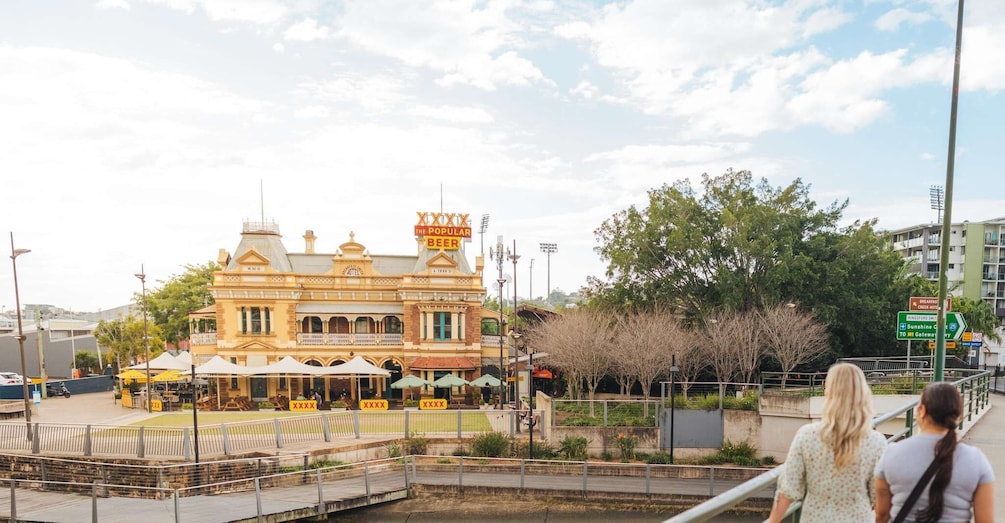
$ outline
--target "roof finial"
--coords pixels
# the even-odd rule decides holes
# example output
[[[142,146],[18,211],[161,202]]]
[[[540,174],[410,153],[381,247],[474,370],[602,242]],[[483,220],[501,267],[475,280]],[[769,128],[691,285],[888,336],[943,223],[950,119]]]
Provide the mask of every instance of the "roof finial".
[[[349,235],[350,237],[350,242],[354,242],[354,232],[352,231],[351,230]]]

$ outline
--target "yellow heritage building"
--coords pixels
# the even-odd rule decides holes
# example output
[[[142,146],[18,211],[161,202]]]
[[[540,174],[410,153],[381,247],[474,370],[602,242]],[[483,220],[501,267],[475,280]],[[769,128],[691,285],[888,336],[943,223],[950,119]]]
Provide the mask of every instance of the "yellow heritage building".
[[[410,373],[431,381],[450,373],[470,381],[484,372],[499,376],[499,336],[487,336],[483,346],[482,318],[491,323],[490,332],[498,333],[498,312],[481,309],[487,291],[482,284],[483,256],[476,256],[473,271],[465,257],[464,245],[472,236],[467,214],[421,213],[413,231],[417,244],[417,255],[373,255],[352,234],[331,253],[316,252],[317,238],[310,229],[304,235],[303,252],[287,252],[275,223],[244,222],[240,243],[232,255],[222,248],[217,261],[223,269],[215,273],[211,291],[216,303],[191,314],[191,351],[200,362],[216,354],[231,362],[248,366],[268,365],[288,355],[309,365],[330,366],[342,363],[357,355],[393,374],[387,379],[323,377],[235,377],[220,382],[231,390],[221,393],[264,401],[279,395],[293,398],[310,390],[320,390],[324,399],[337,399],[344,393],[354,398],[401,396],[399,390],[387,391],[384,387]],[[423,393],[441,395],[444,391],[427,390]]]

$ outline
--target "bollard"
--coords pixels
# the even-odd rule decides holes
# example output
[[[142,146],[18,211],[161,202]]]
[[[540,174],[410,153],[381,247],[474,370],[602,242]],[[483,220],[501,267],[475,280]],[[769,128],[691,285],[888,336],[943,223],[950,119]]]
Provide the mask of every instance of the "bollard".
[[[331,441],[331,434],[330,427],[329,418],[327,414],[322,415],[322,420],[323,436],[326,443]]]
[[[715,468],[710,466],[709,471],[709,496],[714,497],[715,473]]]
[[[191,457],[192,453],[192,443],[191,441],[189,427],[183,427],[182,456],[185,461],[189,461]]]
[[[583,484],[582,491],[584,496],[588,495],[587,494],[588,463],[585,460],[583,463]]]
[[[260,478],[256,477],[254,481],[256,498],[257,516],[258,523],[263,523],[264,519],[263,511],[262,506],[261,493]]]
[[[97,480],[92,483],[92,523],[98,523],[99,519],[98,518],[97,495]]]
[[[457,437],[459,440],[462,439],[462,412],[459,408],[457,411]]]
[[[138,430],[137,445],[137,458],[145,458],[144,437],[144,426],[140,426]]]
[[[463,490],[463,456],[459,456],[459,465],[458,486],[458,490],[462,492]]]
[[[647,497],[651,497],[651,464],[647,463],[645,470],[645,493]]]
[[[525,487],[525,459],[521,458],[520,473],[520,490],[523,491]]]
[[[274,423],[275,439],[277,448],[283,448],[283,439],[280,425],[279,418],[274,418]]]
[[[10,499],[10,503],[11,521],[17,521],[16,498],[16,480],[11,478]]]
[[[91,425],[87,425],[85,429],[84,448],[84,456],[92,456],[92,444],[91,429]]]
[[[229,439],[227,432],[226,424],[221,424],[221,434],[223,442],[224,452],[225,455],[231,455],[231,449]]]
[[[354,426],[355,438],[360,440],[361,434],[359,415],[359,410],[352,410],[353,424]]]
[[[315,470],[317,470],[317,480],[318,500],[319,502],[317,511],[319,515],[327,514],[327,507],[324,501],[321,469],[319,468]]]
[[[368,461],[364,465],[364,472],[365,484],[366,492],[367,504],[371,504],[371,488],[369,475],[368,468]]]
[[[174,513],[175,519],[175,523],[181,523],[180,512],[180,502],[178,490],[174,488],[173,495]]]

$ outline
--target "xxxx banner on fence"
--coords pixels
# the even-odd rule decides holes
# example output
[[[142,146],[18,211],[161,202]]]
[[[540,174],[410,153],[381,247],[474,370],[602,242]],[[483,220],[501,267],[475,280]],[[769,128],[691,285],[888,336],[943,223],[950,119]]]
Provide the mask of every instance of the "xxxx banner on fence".
[[[385,399],[364,399],[359,401],[360,410],[388,410],[388,401]]]
[[[291,412],[300,411],[317,411],[317,406],[316,401],[312,400],[291,400],[289,403],[289,407]]]
[[[422,410],[443,410],[447,409],[447,399],[438,398],[436,399],[421,399],[419,402],[419,408]]]

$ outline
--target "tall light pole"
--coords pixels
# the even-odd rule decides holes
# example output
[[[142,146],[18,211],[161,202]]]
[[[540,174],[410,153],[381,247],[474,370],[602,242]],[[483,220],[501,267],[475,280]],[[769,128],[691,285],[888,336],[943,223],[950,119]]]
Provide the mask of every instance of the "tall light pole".
[[[671,367],[669,370],[671,381],[671,389],[670,393],[671,405],[670,430],[670,463],[674,464],[674,452],[675,444],[674,440],[675,414],[675,397],[676,375],[680,370],[676,365],[676,353],[672,354]]]
[[[481,254],[484,255],[484,235],[488,229],[490,214],[483,214],[481,218],[479,232],[481,243]]]
[[[547,286],[545,300],[546,303],[550,303],[550,295],[551,291],[550,282],[550,256],[557,251],[557,243],[539,243],[541,252],[546,253],[547,261]]]
[[[36,333],[37,350],[38,354],[39,373],[41,385],[40,392],[42,398],[47,398],[47,384],[48,378],[44,361],[43,338],[43,334],[44,330],[41,321],[41,308],[37,307],[35,311]]]
[[[146,401],[148,414],[152,412],[152,395],[150,369],[150,356],[148,332],[147,309],[147,301],[145,287],[145,275],[143,266],[141,263],[141,272],[134,275],[141,281],[143,302],[143,316],[144,338],[144,343],[146,363]]]
[[[19,350],[22,375],[22,381],[23,397],[26,420],[26,436],[28,441],[32,440],[31,425],[31,408],[29,397],[28,379],[26,369],[24,345],[25,338],[23,334],[22,320],[16,267],[16,258],[20,255],[30,252],[29,249],[14,249],[13,232],[10,233],[11,245],[11,255],[16,302]]]
[[[504,348],[503,331],[504,323],[503,294],[504,284],[507,282],[503,276],[503,262],[505,255],[503,241],[503,235],[497,236],[497,243],[494,251],[490,246],[490,258],[496,261],[499,276],[497,280],[499,287],[499,291],[498,295],[499,301],[499,350],[500,366],[499,370],[500,376],[500,389],[498,399],[497,407],[500,411],[505,403],[505,394],[508,369],[505,363],[504,354]]]
[[[528,372],[529,384],[528,415],[528,426],[529,442],[528,459],[534,459],[533,438],[535,427],[534,409],[535,404],[533,374],[534,370],[533,357],[534,352],[533,347],[527,346],[526,349],[529,359],[529,368]]]
[[[511,327],[513,333],[517,333],[518,322],[517,311],[517,263],[520,256],[516,251],[516,241],[513,239],[513,248],[512,252],[507,251],[507,258],[512,261],[513,267],[513,293],[514,297],[513,304],[514,312],[513,323]],[[514,343],[514,399],[518,412],[520,409],[519,381],[518,367],[516,363],[519,357],[519,350]],[[519,432],[519,424],[517,424],[517,429]]]
[[[964,7],[964,0],[958,0],[957,25],[956,29],[953,85],[951,97],[949,137],[945,191],[944,196],[945,200],[942,226],[940,252],[938,305],[934,374],[933,381],[943,381],[946,350],[945,328],[946,324],[946,301],[948,294],[948,283],[947,278],[952,220],[952,205],[957,119],[960,76],[960,67],[962,40]]]
[[[529,264],[529,299],[532,300],[534,299],[533,292],[533,268],[535,259],[531,258]]]

